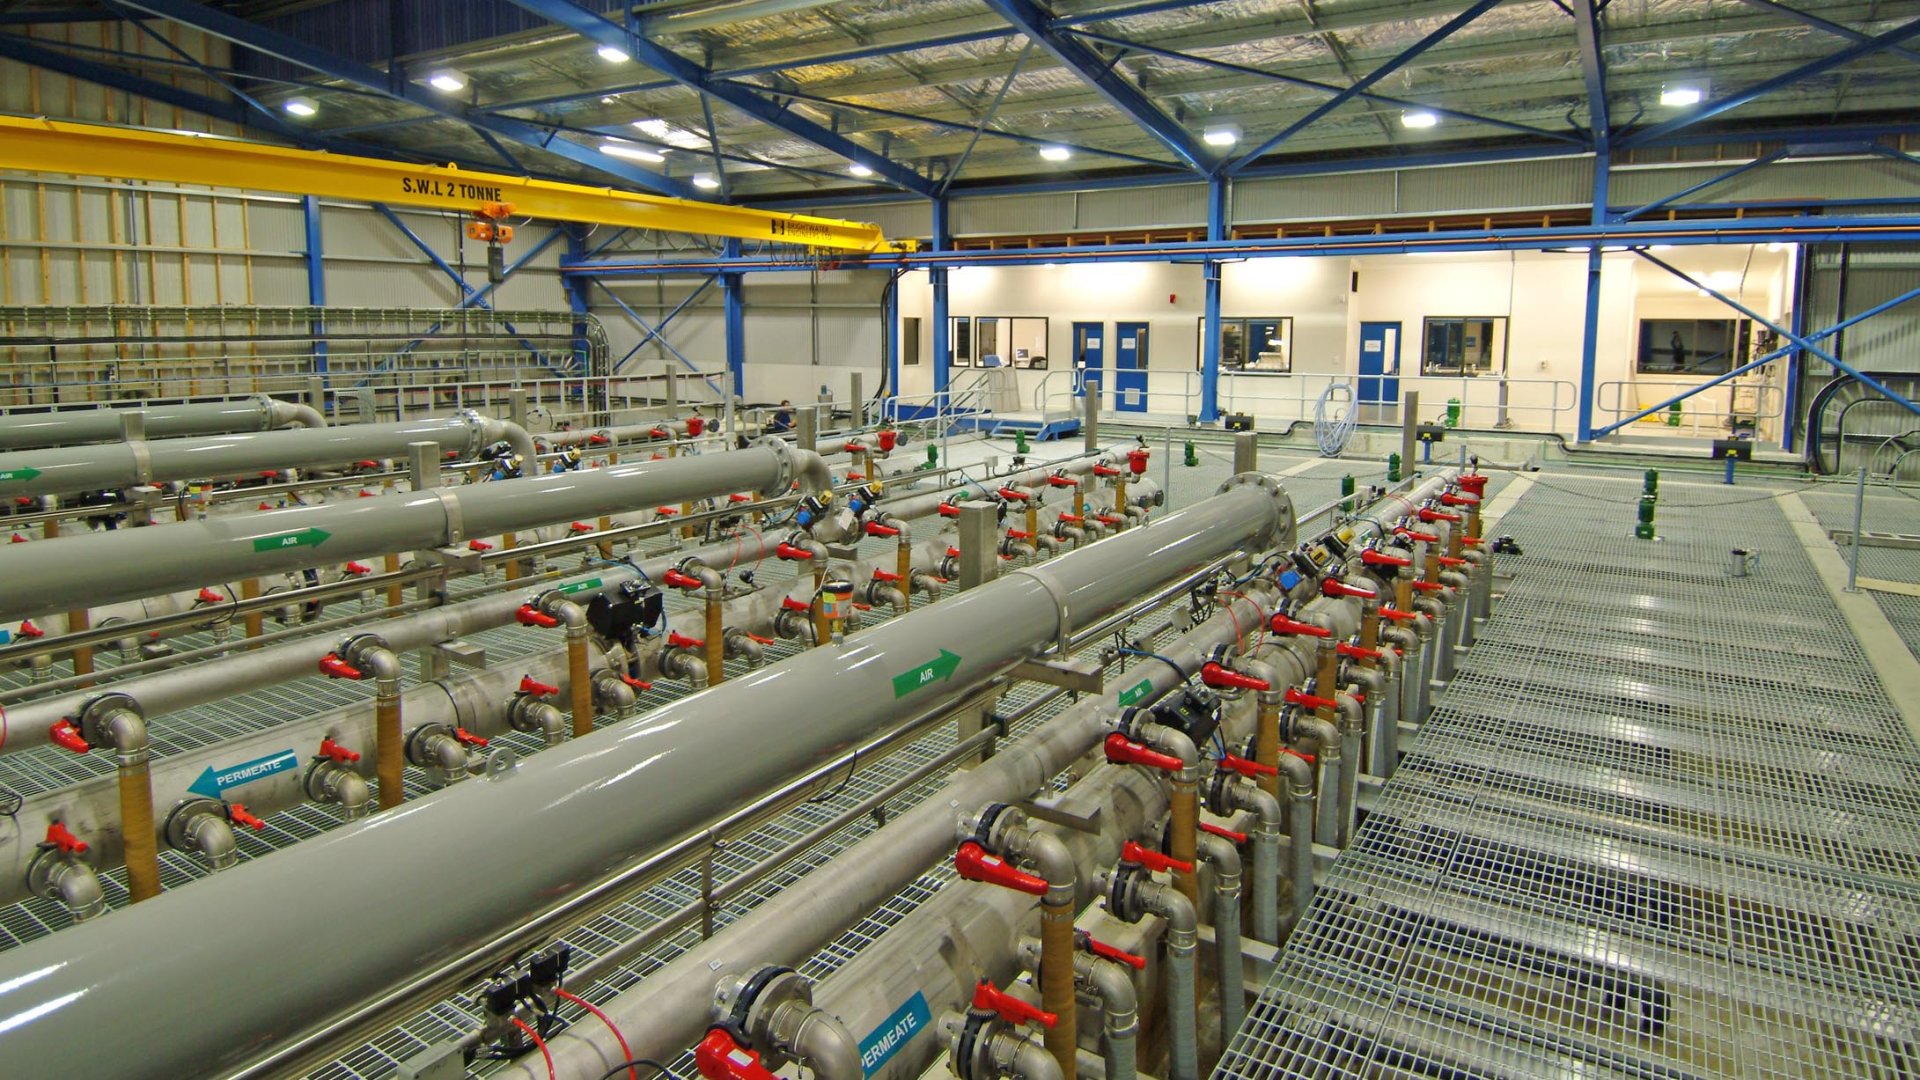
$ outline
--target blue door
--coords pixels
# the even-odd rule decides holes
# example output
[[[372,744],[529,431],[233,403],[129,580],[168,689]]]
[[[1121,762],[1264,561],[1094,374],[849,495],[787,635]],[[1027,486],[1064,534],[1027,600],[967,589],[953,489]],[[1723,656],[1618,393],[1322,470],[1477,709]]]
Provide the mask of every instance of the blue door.
[[[1400,347],[1401,326],[1400,322],[1362,322],[1360,329],[1360,351],[1358,363],[1358,399],[1360,404],[1397,404],[1399,399]]]
[[[1104,371],[1104,322],[1074,322],[1072,328],[1074,377],[1073,390],[1075,397],[1084,397],[1087,383],[1094,383],[1097,395],[1105,382]]]
[[[1114,408],[1121,412],[1146,413],[1148,409],[1148,323],[1115,323]]]

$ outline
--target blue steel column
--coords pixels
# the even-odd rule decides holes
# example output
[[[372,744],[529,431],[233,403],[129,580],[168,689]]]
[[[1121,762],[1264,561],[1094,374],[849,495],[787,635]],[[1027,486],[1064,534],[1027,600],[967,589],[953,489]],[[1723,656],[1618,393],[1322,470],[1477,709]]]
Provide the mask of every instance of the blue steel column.
[[[948,278],[948,269],[942,266],[928,269],[932,295],[932,331],[934,390],[938,394],[947,390],[950,380],[950,352]],[[948,215],[949,205],[945,197],[932,199],[932,249],[937,252],[949,250],[950,239]]]
[[[302,211],[305,234],[305,262],[308,281],[308,302],[310,307],[321,308],[326,305],[326,287],[320,209],[320,202],[316,196],[302,196]],[[325,340],[315,340],[313,354],[314,373],[321,377],[323,387],[328,377],[328,347]],[[321,338],[325,332],[325,322],[316,319],[310,325],[310,331],[316,339]]]
[[[722,272],[726,360],[727,368],[731,372],[733,393],[744,396],[745,339],[744,316],[744,274],[737,272]],[[736,238],[724,241],[723,258],[732,260],[740,257],[740,242]]]
[[[1221,263],[1210,259],[1203,263],[1204,289],[1204,325],[1202,337],[1202,382],[1199,422],[1213,424],[1219,417],[1218,401],[1220,353],[1221,295]],[[1207,238],[1209,242],[1219,242],[1228,239],[1228,184],[1223,176],[1215,175],[1209,179]]]
[[[1606,84],[1606,62],[1602,51],[1600,15],[1605,0],[1582,0],[1572,13],[1589,109],[1589,130],[1594,154],[1591,217],[1591,225],[1602,226],[1611,222],[1610,203],[1611,134],[1610,107]],[[1602,285],[1603,245],[1596,243],[1589,247],[1577,416],[1577,443],[1591,442],[1594,434],[1593,414],[1597,372],[1597,340]]]
[[[1794,450],[1796,443],[1797,414],[1802,356],[1802,351],[1796,344],[1787,357],[1783,410],[1782,449],[1789,452]],[[1805,306],[1808,299],[1808,288],[1806,248],[1794,245],[1788,253],[1793,262],[1791,291],[1792,303],[1790,329],[1794,338],[1805,338],[1807,334]],[[1835,312],[1837,320],[1845,317],[1845,312]]]
[[[588,370],[589,358],[586,318],[590,311],[588,294],[592,284],[591,279],[562,275],[561,282],[570,310],[574,317],[572,325],[574,362],[575,370],[582,375],[597,374]],[[568,262],[580,261],[586,257],[586,233],[577,226],[565,225]]]
[[[901,348],[899,287],[901,274],[893,273],[890,279],[884,306],[885,332],[885,345],[887,360],[887,386],[881,414],[886,417],[897,418],[897,402],[901,395]]]

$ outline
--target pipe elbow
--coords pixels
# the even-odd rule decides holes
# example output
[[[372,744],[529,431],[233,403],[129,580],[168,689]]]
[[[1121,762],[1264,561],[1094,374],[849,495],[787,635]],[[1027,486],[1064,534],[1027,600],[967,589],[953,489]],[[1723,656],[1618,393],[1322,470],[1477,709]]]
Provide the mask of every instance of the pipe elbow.
[[[105,913],[106,905],[103,888],[95,871],[84,863],[68,862],[52,883],[52,894],[68,912],[75,923],[88,921]]]
[[[1128,1034],[1137,1028],[1138,995],[1130,968],[1117,962],[1081,953],[1076,956],[1076,968],[1088,992],[1100,1001],[1107,1018],[1107,1031],[1117,1034]]]
[[[1217,879],[1221,880],[1223,887],[1229,880],[1236,890],[1243,868],[1243,861],[1236,845],[1226,838],[1202,831],[1196,837],[1196,852],[1201,859],[1213,866]]]
[[[530,434],[520,425],[507,421],[488,419],[482,425],[484,443],[506,441],[525,464],[526,475],[532,475],[538,471],[537,465],[539,452]]]
[[[832,490],[832,473],[824,457],[814,452],[800,449],[793,449],[788,451],[792,475],[806,493],[815,494]],[[780,494],[780,491],[762,494]]]
[[[1018,837],[1019,855],[1032,863],[1049,886],[1045,902],[1056,906],[1069,905],[1076,903],[1077,874],[1076,863],[1066,844],[1052,832],[1036,828],[1028,828]]]
[[[725,655],[729,657],[743,657],[751,667],[760,667],[765,662],[765,650],[763,645],[754,639],[744,630],[736,627],[726,631],[725,640]]]
[[[186,827],[185,846],[196,852],[216,871],[228,869],[237,863],[237,843],[231,824],[216,813],[196,813]]]
[[[1317,752],[1322,762],[1337,761],[1340,756],[1341,734],[1335,725],[1316,716],[1304,715],[1295,718],[1294,725],[1295,732],[1313,742],[1317,748]]]
[[[148,727],[144,717],[137,707],[129,706],[115,708],[101,719],[100,730],[114,749],[118,765],[129,768],[145,764],[149,759],[151,747]]]
[[[1252,813],[1262,827],[1277,828],[1283,824],[1283,810],[1277,797],[1254,783],[1242,780],[1227,788],[1229,803],[1232,807]],[[1311,774],[1304,761],[1287,754],[1281,754],[1282,759],[1290,759],[1298,764],[1301,777],[1310,790]],[[1282,772],[1288,773],[1290,782],[1294,780],[1292,771],[1283,767]]]
[[[1195,946],[1198,924],[1195,908],[1185,895],[1175,888],[1156,881],[1140,889],[1139,895],[1146,910],[1165,919],[1169,929],[1168,947],[1177,951],[1191,951]]]
[[[1054,1058],[1043,1046],[1024,1037],[1006,1031],[995,1036],[996,1044],[1008,1043],[1004,1051],[1007,1072],[1016,1080],[1063,1080],[1062,1070]]]
[[[823,1010],[814,1008],[801,1020],[792,1040],[794,1056],[806,1065],[817,1080],[862,1080],[864,1075],[858,1043],[837,1019]]]
[[[276,428],[290,426],[295,426],[312,429],[324,428],[326,424],[325,418],[320,412],[305,404],[271,400],[269,407],[270,427]]]
[[[372,791],[365,779],[355,772],[345,769],[334,769],[337,780],[332,786],[333,801],[339,806],[343,820],[353,821],[365,818],[370,813],[372,805]]]
[[[1189,782],[1197,780],[1199,757],[1197,748],[1190,737],[1185,733],[1169,726],[1148,723],[1139,725],[1137,736],[1150,747],[1179,759],[1183,765],[1177,779]]]

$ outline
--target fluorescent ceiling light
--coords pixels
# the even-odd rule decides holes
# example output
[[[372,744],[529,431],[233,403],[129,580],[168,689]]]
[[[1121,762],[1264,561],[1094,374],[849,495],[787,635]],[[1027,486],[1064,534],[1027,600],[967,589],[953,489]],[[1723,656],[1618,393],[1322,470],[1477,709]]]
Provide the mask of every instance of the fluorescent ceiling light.
[[[1680,84],[1669,84],[1662,87],[1659,104],[1669,107],[1683,107],[1695,105],[1702,101],[1705,95],[1703,89],[1697,86]]]
[[[666,139],[670,133],[670,126],[665,120],[656,118],[650,118],[633,121],[631,126],[655,139]]]
[[[664,154],[655,149],[628,143],[608,141],[599,146],[600,151],[611,156],[653,163],[661,163],[665,161]]]
[[[624,63],[630,60],[629,54],[622,49],[611,45],[601,45],[597,50],[598,55],[604,60],[610,63]]]
[[[450,69],[445,69],[433,73],[427,81],[430,86],[438,90],[449,93],[455,93],[464,89],[467,85],[466,77],[458,71]]]
[[[1061,146],[1046,146],[1039,151],[1039,155],[1045,160],[1052,162],[1062,162],[1070,159],[1072,153],[1068,148]]]
[[[312,99],[305,97],[294,97],[285,101],[283,105],[284,111],[291,115],[299,117],[310,117],[317,114],[317,105]]]
[[[1203,141],[1209,146],[1224,147],[1234,145],[1240,139],[1241,129],[1235,125],[1219,125],[1205,128],[1203,132]]]
[[[619,100],[617,95],[606,95],[599,100],[603,104],[609,105],[616,104]]]
[[[692,182],[695,187],[704,190],[716,190],[721,186],[719,181],[710,173],[703,172],[693,175]]]
[[[1400,120],[1404,127],[1416,129],[1433,128],[1440,120],[1436,113],[1424,110],[1404,111]]]
[[[862,178],[874,176],[874,170],[863,163],[856,162],[849,165],[848,171],[850,175]]]

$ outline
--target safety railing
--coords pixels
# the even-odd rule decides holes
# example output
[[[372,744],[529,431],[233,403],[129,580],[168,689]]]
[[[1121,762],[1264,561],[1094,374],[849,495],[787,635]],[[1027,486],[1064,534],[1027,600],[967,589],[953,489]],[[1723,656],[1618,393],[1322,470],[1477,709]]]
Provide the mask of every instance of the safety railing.
[[[1784,417],[1785,388],[1766,381],[1716,386],[1677,403],[1671,408],[1641,421],[1649,432],[1657,426],[1662,433],[1704,438],[1727,435],[1736,426],[1735,417],[1751,420],[1755,427]],[[1619,422],[1649,407],[1699,385],[1698,380],[1638,379],[1601,382],[1595,386],[1595,414],[1599,427]]]

